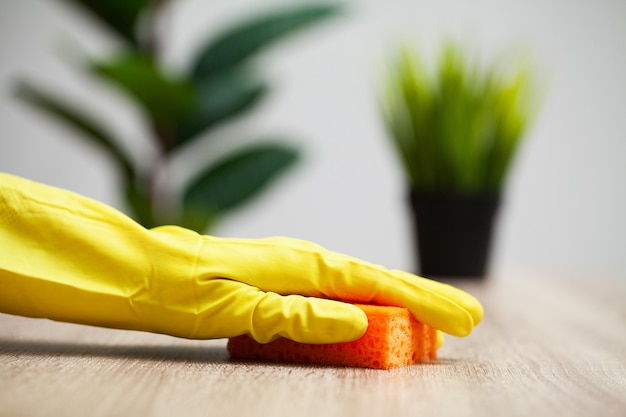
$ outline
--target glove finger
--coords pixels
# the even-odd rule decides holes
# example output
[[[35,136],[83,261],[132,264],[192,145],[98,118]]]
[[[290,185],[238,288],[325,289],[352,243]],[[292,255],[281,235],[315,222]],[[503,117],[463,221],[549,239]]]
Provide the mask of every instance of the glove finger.
[[[454,300],[420,285],[416,280],[405,281],[393,276],[380,278],[370,301],[378,304],[403,306],[409,309],[418,320],[446,333],[456,336],[463,337],[470,334],[475,324],[471,314]]]
[[[384,305],[392,305],[408,308],[418,320],[435,328],[456,336],[467,336],[472,330],[475,324],[473,317],[456,298],[448,298],[448,295],[456,296],[456,292],[440,293],[436,284],[432,290],[429,280],[420,278],[408,273],[399,273],[339,254],[330,253],[327,264],[332,266],[319,285],[324,289],[324,293],[331,298],[357,302],[374,303]],[[468,297],[473,298],[467,293],[461,301]]]
[[[399,270],[393,270],[389,272],[399,276],[403,276],[405,279],[418,281],[421,287],[426,288],[443,296],[453,301],[459,305],[471,315],[475,325],[479,324],[482,320],[484,313],[483,307],[477,299],[466,292],[454,286],[418,276]]]
[[[443,344],[445,340],[445,338],[444,333],[438,330],[437,332],[436,349],[439,349]]]
[[[243,334],[247,334],[260,343],[267,343],[279,337],[283,337],[302,343],[335,343],[355,340],[362,336],[367,329],[368,321],[364,312],[356,306],[336,301],[295,295],[284,296],[271,292],[266,292],[254,287],[235,281],[219,279],[204,282],[200,290],[207,301],[201,300],[200,304],[205,306],[199,316],[195,331],[195,338],[219,338],[232,337]]]

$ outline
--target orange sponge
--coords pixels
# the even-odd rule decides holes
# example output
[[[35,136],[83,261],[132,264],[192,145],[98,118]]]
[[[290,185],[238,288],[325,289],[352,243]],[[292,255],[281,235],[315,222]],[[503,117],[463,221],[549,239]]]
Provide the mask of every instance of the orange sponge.
[[[417,321],[407,309],[398,307],[355,304],[366,313],[369,322],[367,331],[360,339],[350,342],[331,344],[304,344],[281,338],[266,344],[261,344],[244,335],[229,339],[227,348],[231,358],[342,366],[388,369],[431,360],[436,358],[437,339],[436,330]]]

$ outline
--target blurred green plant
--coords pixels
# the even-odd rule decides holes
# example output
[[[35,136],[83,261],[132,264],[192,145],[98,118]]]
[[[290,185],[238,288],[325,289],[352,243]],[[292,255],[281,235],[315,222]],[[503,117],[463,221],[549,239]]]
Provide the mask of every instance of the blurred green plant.
[[[167,223],[176,223],[203,233],[209,230],[219,218],[236,207],[248,202],[295,162],[299,154],[292,147],[273,141],[263,141],[237,150],[217,161],[208,162],[183,188],[181,192],[164,200],[156,179],[163,174],[163,167],[186,146],[200,139],[212,141],[211,130],[221,124],[234,121],[259,104],[269,91],[268,85],[254,76],[251,63],[254,57],[279,40],[299,30],[336,14],[340,10],[334,5],[311,4],[260,15],[226,29],[202,45],[186,73],[173,74],[160,61],[162,34],[157,30],[168,0],[64,0],[74,6],[82,8],[104,25],[121,42],[119,51],[111,57],[93,61],[86,70],[101,81],[121,90],[141,109],[152,134],[157,158],[146,167],[140,167],[141,155],[131,157],[122,145],[123,141],[113,135],[82,108],[25,81],[21,81],[17,90],[18,96],[34,107],[71,126],[81,133],[83,138],[96,144],[112,158],[122,175],[125,197],[133,217],[147,228]],[[176,213],[171,212],[171,207],[179,207]]]
[[[538,97],[527,61],[518,64],[511,71],[495,64],[485,68],[477,61],[473,62],[454,43],[447,43],[442,49],[438,63],[430,70],[421,57],[407,46],[403,47],[387,78],[381,100],[381,108],[390,137],[399,155],[413,190],[419,192],[457,194],[496,194],[502,189],[508,169],[526,130],[537,111]]]

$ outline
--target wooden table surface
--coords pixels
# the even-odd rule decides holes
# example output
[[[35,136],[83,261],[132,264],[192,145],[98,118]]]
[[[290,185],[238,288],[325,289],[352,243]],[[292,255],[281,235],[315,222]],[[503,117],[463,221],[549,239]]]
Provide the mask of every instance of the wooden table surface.
[[[448,337],[436,362],[387,371],[376,370],[237,362],[228,360],[224,341],[187,341],[160,335],[103,329],[0,314],[0,416],[238,416],[426,416],[436,415],[465,416],[626,416],[626,281],[578,280],[555,280],[528,276],[508,279],[491,278],[484,283],[458,284],[478,297],[485,307],[485,319],[472,335],[463,339]]]

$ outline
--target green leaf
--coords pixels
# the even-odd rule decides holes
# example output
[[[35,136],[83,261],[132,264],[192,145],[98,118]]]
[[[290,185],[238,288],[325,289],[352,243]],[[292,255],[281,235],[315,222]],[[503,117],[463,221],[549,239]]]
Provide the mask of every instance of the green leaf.
[[[227,73],[197,83],[194,105],[189,117],[181,122],[177,129],[176,145],[180,146],[190,141],[206,130],[213,127],[219,123],[226,121],[248,110],[260,101],[269,88],[263,83],[253,83],[234,73]]]
[[[203,207],[199,205],[194,205],[192,206],[185,207],[182,218],[178,221],[178,225],[202,234],[209,233],[212,226],[219,218],[219,213],[211,207]]]
[[[99,146],[107,152],[121,167],[126,175],[130,177],[134,176],[134,169],[130,159],[109,133],[84,113],[59,99],[30,85],[25,82],[21,82],[16,90],[17,96],[29,104],[69,125],[81,133],[82,133],[84,138]]]
[[[252,19],[222,33],[200,50],[192,70],[194,78],[200,79],[240,64],[272,43],[289,34],[323,19],[331,16],[339,10],[337,6],[329,5],[316,5],[312,4],[290,10],[282,11]]]
[[[169,125],[183,119],[189,115],[194,101],[194,93],[192,84],[184,80],[177,79],[165,73],[149,58],[140,54],[128,54],[108,62],[104,62],[94,65],[93,69],[95,73],[104,79],[115,84],[130,96],[139,102],[156,123],[162,125]]]
[[[245,149],[228,156],[199,174],[190,184],[183,197],[184,207],[188,218],[193,218],[196,225],[204,224],[217,214],[232,209],[257,195],[297,160],[298,155],[295,150],[277,144],[263,144]]]
[[[135,31],[137,22],[142,11],[147,6],[148,0],[66,0],[66,2],[82,7],[103,23],[116,34],[133,45],[137,45],[137,39]]]

